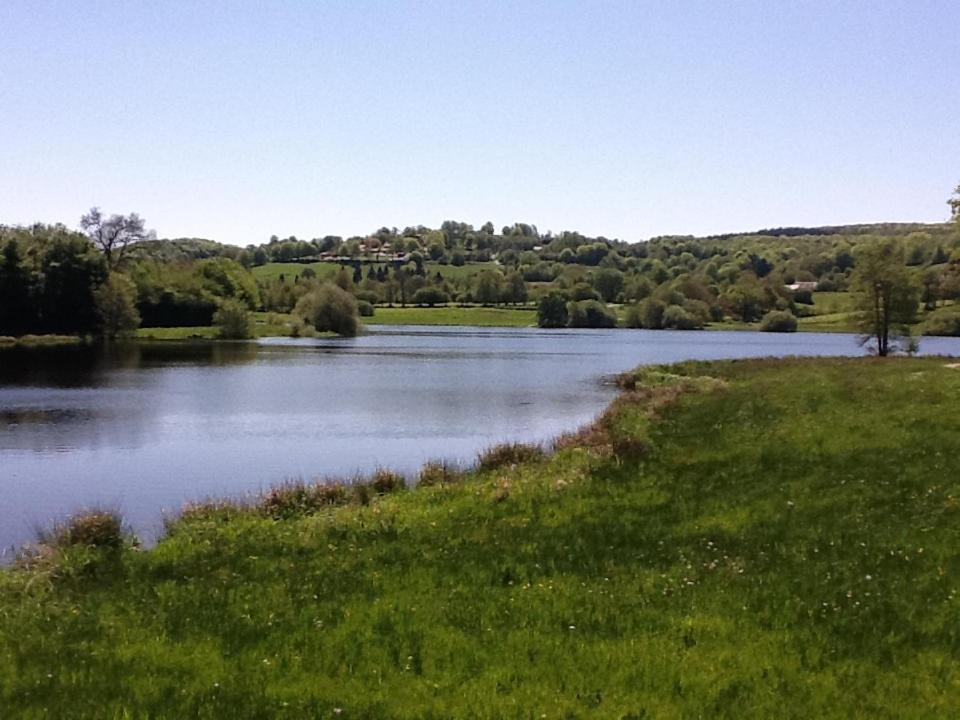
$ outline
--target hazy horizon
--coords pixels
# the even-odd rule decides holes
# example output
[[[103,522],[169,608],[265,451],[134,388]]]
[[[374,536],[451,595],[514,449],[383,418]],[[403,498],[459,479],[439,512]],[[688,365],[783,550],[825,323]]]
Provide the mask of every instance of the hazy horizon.
[[[950,71],[960,61],[960,4],[939,1],[866,4],[669,3],[425,3],[203,3],[46,2],[4,4],[0,10],[6,45],[0,57],[0,164],[0,224],[63,223],[72,228],[93,204],[110,213],[139,212],[160,237],[201,237],[238,245],[265,243],[272,236],[366,235],[381,226],[438,225],[444,220],[534,224],[543,232],[569,230],[633,242],[661,235],[713,235],[778,227],[947,221],[947,198],[960,180],[960,97]]]

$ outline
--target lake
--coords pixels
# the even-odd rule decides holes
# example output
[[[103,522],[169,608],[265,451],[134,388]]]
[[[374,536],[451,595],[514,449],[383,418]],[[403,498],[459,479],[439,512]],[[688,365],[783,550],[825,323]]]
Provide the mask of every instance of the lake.
[[[163,513],[175,513],[185,501],[255,492],[288,479],[339,476],[385,467],[412,474],[428,459],[442,458],[470,464],[481,449],[504,440],[543,441],[588,422],[608,404],[616,390],[603,379],[641,364],[684,360],[796,355],[862,355],[852,335],[610,330],[551,331],[532,329],[410,327],[379,327],[356,339],[270,339],[248,343],[140,343],[110,347],[0,352],[0,546],[4,551],[36,537],[36,529],[79,509],[95,506],[119,509],[137,533],[149,540],[161,530]],[[960,339],[925,338],[920,347],[926,354],[960,354]]]

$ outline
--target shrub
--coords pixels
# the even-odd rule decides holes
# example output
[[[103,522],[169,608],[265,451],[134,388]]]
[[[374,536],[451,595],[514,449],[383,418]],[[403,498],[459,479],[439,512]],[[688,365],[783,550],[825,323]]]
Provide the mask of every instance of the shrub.
[[[438,304],[444,304],[448,303],[450,299],[448,294],[441,289],[428,287],[417,290],[412,297],[412,303],[419,305],[425,305],[431,307]]]
[[[537,311],[538,319],[538,326],[542,328],[559,328],[566,327],[568,319],[567,304],[566,299],[562,296],[554,292],[543,297],[539,302]]]
[[[325,507],[344,504],[348,498],[345,487],[340,482],[324,482],[307,484],[302,481],[293,481],[269,489],[262,497],[259,508],[268,516],[277,519],[284,519],[313,513]]]
[[[933,312],[927,317],[921,327],[921,334],[928,336],[960,336],[960,310],[954,307],[947,307]]]
[[[627,306],[624,321],[625,327],[635,329],[644,327],[643,322],[641,307],[639,303],[635,303]]]
[[[712,319],[711,306],[706,302],[702,300],[692,299],[688,299],[682,305],[683,309],[690,315],[696,319],[699,323],[698,327],[702,327]]]
[[[388,470],[382,469],[378,469],[374,474],[369,484],[370,488],[379,495],[388,494],[405,488],[406,484],[403,476]]]
[[[456,465],[443,461],[430,461],[421,468],[418,479],[418,486],[426,487],[435,486],[445,486],[461,482],[465,478],[465,473]]]
[[[661,301],[653,298],[649,298],[640,303],[638,310],[641,327],[649,329],[659,329],[663,327],[663,316],[667,306]]]
[[[574,328],[612,328],[617,326],[616,314],[602,303],[595,300],[585,300],[578,302],[572,302],[568,304],[568,326]]]
[[[595,300],[599,301],[601,297],[600,294],[589,285],[585,283],[577,283],[571,291],[571,296],[572,300],[576,301]]]
[[[357,307],[359,316],[364,317],[370,317],[374,316],[375,310],[374,306],[369,302],[365,300],[357,300]]]
[[[104,335],[111,339],[124,335],[129,335],[139,326],[141,318],[136,306],[137,290],[135,284],[125,275],[115,272],[110,274],[105,282],[94,291],[94,299]]]
[[[794,332],[797,330],[797,320],[795,316],[788,311],[775,310],[769,312],[761,319],[760,330],[764,332],[779,332],[783,333]]]
[[[44,538],[46,544],[61,548],[81,546],[97,548],[119,548],[123,543],[123,533],[121,519],[117,513],[104,510],[92,510],[72,516],[66,523],[55,528],[52,534],[48,538]]]
[[[693,315],[679,305],[671,305],[665,309],[662,318],[662,327],[667,328],[681,330],[690,330],[702,328],[704,323],[700,318]]]
[[[213,318],[214,325],[218,327],[218,337],[226,339],[247,339],[254,336],[254,327],[253,318],[243,303],[237,300],[226,300],[220,305]]]
[[[489,448],[481,453],[478,457],[478,466],[481,471],[493,470],[501,467],[539,460],[544,457],[544,452],[541,446],[533,444],[513,443],[502,443]]]
[[[373,305],[374,305],[381,301],[378,293],[370,290],[359,290],[354,293],[354,297],[359,301],[365,301]]]
[[[331,331],[343,336],[354,336],[358,334],[360,325],[356,300],[350,293],[331,283],[325,283],[315,290],[303,296],[297,303],[293,311],[318,331]]]

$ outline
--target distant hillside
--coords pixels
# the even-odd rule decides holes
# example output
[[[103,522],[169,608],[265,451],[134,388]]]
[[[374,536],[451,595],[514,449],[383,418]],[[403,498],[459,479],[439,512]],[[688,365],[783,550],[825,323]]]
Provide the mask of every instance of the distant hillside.
[[[831,236],[836,235],[847,236],[870,235],[889,237],[905,236],[915,232],[924,232],[934,236],[955,234],[956,228],[954,223],[874,223],[862,224],[810,227],[784,227],[758,230],[754,232],[744,232],[730,233],[707,236],[707,239],[725,239],[756,236],[781,237],[814,236]]]
[[[160,262],[182,262],[219,256],[237,254],[239,248],[203,238],[177,238],[144,241],[131,246],[126,253],[129,260],[152,260]]]

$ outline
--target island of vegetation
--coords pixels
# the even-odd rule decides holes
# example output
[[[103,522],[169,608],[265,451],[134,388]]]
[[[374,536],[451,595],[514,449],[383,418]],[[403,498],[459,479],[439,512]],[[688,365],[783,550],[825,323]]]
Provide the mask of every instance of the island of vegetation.
[[[895,335],[960,335],[960,225],[901,223],[808,228],[784,228],[710,237],[659,237],[633,244],[571,231],[540,233],[534,225],[519,223],[496,230],[490,221],[479,227],[449,220],[438,227],[383,228],[365,237],[272,238],[262,245],[242,247],[199,239],[156,240],[137,214],[106,216],[96,207],[82,217],[79,232],[62,226],[0,227],[0,345],[63,342],[93,335],[166,339],[213,337],[237,339],[268,335],[357,334],[364,324],[423,324],[670,329],[756,329],[775,332],[802,330],[865,332],[882,355]],[[960,188],[950,203],[957,218]]]

